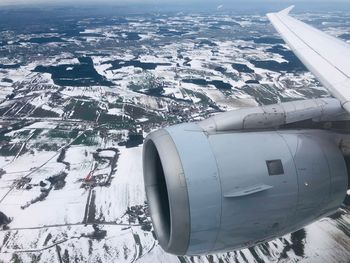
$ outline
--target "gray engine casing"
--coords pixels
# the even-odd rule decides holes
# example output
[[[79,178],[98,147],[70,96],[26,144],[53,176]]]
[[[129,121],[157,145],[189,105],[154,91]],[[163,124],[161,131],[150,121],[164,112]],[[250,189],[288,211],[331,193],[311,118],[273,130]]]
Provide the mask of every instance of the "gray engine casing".
[[[161,246],[167,252],[179,255],[194,255],[233,250],[254,245],[258,243],[276,238],[299,229],[308,224],[335,211],[343,201],[347,191],[347,170],[343,156],[335,142],[333,133],[319,130],[291,130],[248,132],[228,132],[208,134],[194,122],[170,127],[151,133],[145,140],[143,154],[144,176],[146,193],[155,232]]]

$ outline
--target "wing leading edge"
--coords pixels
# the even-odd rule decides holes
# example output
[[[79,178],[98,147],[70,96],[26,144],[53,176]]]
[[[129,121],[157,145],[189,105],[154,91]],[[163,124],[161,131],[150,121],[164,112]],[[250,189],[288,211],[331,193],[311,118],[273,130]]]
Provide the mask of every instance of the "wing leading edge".
[[[344,109],[350,113],[350,45],[340,40],[310,26],[288,15],[294,5],[277,13],[271,13],[267,14],[270,21],[291,49],[304,64],[330,92],[335,97],[339,99]]]

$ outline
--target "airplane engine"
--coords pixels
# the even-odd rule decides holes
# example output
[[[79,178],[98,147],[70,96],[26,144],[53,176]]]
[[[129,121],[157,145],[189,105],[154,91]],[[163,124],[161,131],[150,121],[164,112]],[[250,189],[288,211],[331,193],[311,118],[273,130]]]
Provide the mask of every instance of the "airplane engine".
[[[146,193],[155,232],[161,246],[167,252],[178,255],[195,255],[234,250],[267,241],[297,230],[322,217],[329,215],[339,208],[345,197],[348,183],[347,168],[343,156],[334,139],[335,134],[329,131],[317,130],[228,131],[220,132],[207,132],[199,125],[194,123],[173,126],[153,132],[145,139],[143,153],[143,164]]]

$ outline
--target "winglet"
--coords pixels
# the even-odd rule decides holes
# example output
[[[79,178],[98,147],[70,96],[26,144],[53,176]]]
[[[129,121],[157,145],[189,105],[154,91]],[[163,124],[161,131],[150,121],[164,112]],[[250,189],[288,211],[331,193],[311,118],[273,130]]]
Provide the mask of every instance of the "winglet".
[[[277,15],[288,15],[292,10],[292,9],[296,6],[293,5],[289,6],[289,7],[282,10],[276,13],[268,13],[267,16],[270,20]]]
[[[292,5],[291,6],[285,9],[283,9],[283,10],[279,12],[279,14],[288,15],[292,10],[292,9],[296,6]]]

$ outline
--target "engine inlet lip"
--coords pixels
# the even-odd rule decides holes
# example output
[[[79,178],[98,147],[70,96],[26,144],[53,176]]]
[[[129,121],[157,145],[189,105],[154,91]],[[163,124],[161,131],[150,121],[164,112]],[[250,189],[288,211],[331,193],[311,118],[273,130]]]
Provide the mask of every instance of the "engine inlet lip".
[[[162,129],[152,133],[146,137],[143,148],[143,171],[146,194],[155,233],[160,245],[166,252],[178,255],[185,255],[188,249],[190,240],[190,214],[189,201],[186,182],[182,165],[176,146],[170,135],[166,130]]]

